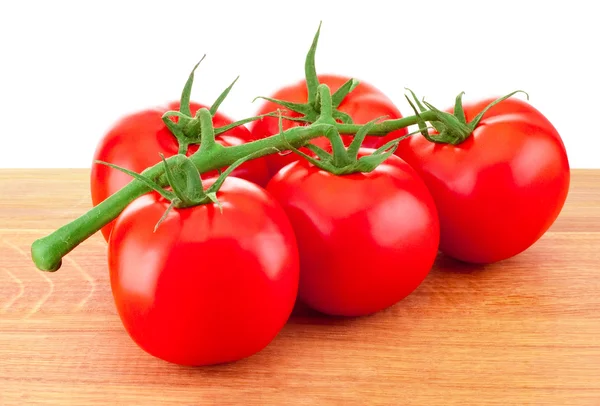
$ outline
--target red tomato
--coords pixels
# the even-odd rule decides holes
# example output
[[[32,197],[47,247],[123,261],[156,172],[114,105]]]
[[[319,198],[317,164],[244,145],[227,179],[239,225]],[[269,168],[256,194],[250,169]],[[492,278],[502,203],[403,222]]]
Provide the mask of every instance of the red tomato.
[[[223,213],[213,204],[173,210],[154,232],[155,225],[170,203],[154,192],[145,195],[132,202],[117,219],[109,243],[108,255],[112,291],[118,312],[128,334],[147,353],[169,362],[186,365],[204,365],[235,361],[258,352],[270,343],[287,321],[296,300],[299,274],[298,252],[292,227],[280,205],[261,188],[245,180],[228,177],[217,195],[223,207]]]
[[[441,226],[440,250],[456,259],[473,263],[491,263],[511,257],[525,250],[537,241],[552,224],[563,207],[569,187],[570,171],[566,151],[558,132],[540,112],[527,103],[518,99],[510,98],[493,107],[487,112],[471,136],[459,145],[438,144],[427,141],[420,133],[401,142],[396,153],[416,169],[428,186],[437,204]],[[464,105],[467,121],[471,120],[490,103],[492,99]]]
[[[303,160],[292,163],[281,170],[268,184],[267,189],[283,206],[295,230],[301,262],[299,298],[311,308],[330,315],[361,316],[376,312],[395,304],[416,289],[429,273],[437,253],[439,237],[439,225],[434,202],[424,183],[410,166],[396,156],[392,156],[371,172],[337,176],[316,167]],[[362,149],[361,155],[372,150]]]
[[[163,153],[167,157],[177,154],[178,150],[177,140],[163,122],[161,117],[168,110],[179,110],[180,102],[173,102],[165,106],[149,109],[131,114],[119,120],[101,140],[95,151],[94,160],[100,160],[114,164],[139,173],[160,161],[159,153]],[[91,172],[91,192],[93,205],[95,206],[120,189],[132,180],[130,176],[118,170],[93,162]],[[231,175],[249,180],[261,186],[266,186],[270,176],[264,159],[254,159],[243,164],[234,170]],[[238,145],[249,141],[251,135],[245,126],[239,126],[216,137],[217,142],[225,146]],[[219,127],[229,124],[234,121],[222,114],[217,112],[213,119],[214,126]],[[114,223],[114,221],[102,228],[102,233],[107,241]],[[190,107],[193,116],[204,105],[191,102]],[[213,171],[202,175],[203,180],[215,176],[219,172]],[[186,155],[190,155],[198,150],[198,145],[191,145]]]
[[[397,119],[402,117],[400,112],[386,95],[367,83],[360,82],[356,88],[343,100],[338,109],[350,115],[356,124],[364,124],[378,117],[387,116],[386,119]],[[305,79],[290,85],[282,88],[270,97],[297,103],[307,103],[308,95]],[[265,117],[259,120],[253,121],[250,127],[253,139],[260,139],[279,133],[278,117]],[[299,160],[299,155],[292,153],[285,153],[281,154],[273,154],[265,157],[271,175],[275,174],[283,167],[291,162]],[[329,86],[332,94],[350,78],[334,75],[318,75],[319,82]],[[301,117],[298,113],[288,111],[273,102],[265,102],[258,111],[257,116],[282,109],[282,114],[293,117]],[[368,136],[363,143],[363,147],[369,147],[376,148],[383,145],[382,137]],[[326,137],[319,137],[310,142],[328,150],[330,143]],[[283,129],[286,130],[295,126],[303,125],[304,123],[287,120],[283,120]],[[388,135],[397,138],[407,134],[407,129],[400,129]],[[352,141],[352,136],[343,136],[344,141],[347,146]],[[313,154],[307,148],[300,149],[307,154]]]

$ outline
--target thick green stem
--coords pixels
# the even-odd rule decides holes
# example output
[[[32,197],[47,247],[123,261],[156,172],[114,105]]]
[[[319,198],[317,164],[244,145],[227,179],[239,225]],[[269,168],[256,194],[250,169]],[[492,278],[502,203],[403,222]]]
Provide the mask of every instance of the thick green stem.
[[[197,113],[199,120],[200,125],[201,141],[199,151],[200,154],[204,154],[215,146],[216,144],[214,129],[212,123],[212,116],[209,110],[205,108],[201,108]]]
[[[418,124],[419,118],[415,115],[413,116],[409,116],[398,119],[384,121],[373,126],[373,127],[368,133],[368,135],[380,135],[378,136],[386,135],[393,131],[413,125]],[[340,134],[356,134],[362,125],[350,124],[335,124]],[[436,119],[435,112],[427,111],[420,114],[421,118],[425,121],[431,121]]]
[[[83,215],[48,235],[35,241],[32,245],[31,250],[32,260],[39,269],[45,271],[55,271],[59,269],[62,261],[62,257],[66,255],[78,245],[116,218],[133,200],[150,191],[149,187],[142,182],[134,179],[127,185],[93,208]],[[285,131],[285,140],[278,134],[245,144],[208,150],[201,154],[197,152],[190,157],[200,174],[231,165],[236,161],[251,154],[257,154],[255,158],[272,153],[277,150],[281,151],[288,149],[286,142],[297,148],[302,146],[312,139],[323,135],[327,130],[331,128],[331,124],[322,124],[317,123],[306,127],[295,127]],[[388,133],[417,123],[417,117],[412,116],[396,120],[392,120],[375,125],[368,133],[374,135],[384,135]],[[152,167],[145,170],[143,174],[162,186],[166,186],[166,178],[164,174],[164,164],[160,162]],[[334,124],[340,133],[349,134],[354,134],[360,130],[361,125]],[[421,115],[426,120],[434,118],[433,114],[426,112]],[[169,164],[182,157],[177,155],[166,159]]]
[[[58,229],[48,236],[38,239],[32,244],[31,251],[33,261],[40,270],[49,271],[56,271],[61,267],[62,257],[68,253],[82,242],[91,236],[119,215],[125,207],[138,197],[150,191],[150,188],[139,180],[134,180],[116,193],[110,196],[105,200],[80,217]],[[156,165],[144,172],[149,177],[161,173],[160,167]]]
[[[179,142],[178,153],[179,154],[185,155],[186,154],[189,147],[189,144],[180,140]]]

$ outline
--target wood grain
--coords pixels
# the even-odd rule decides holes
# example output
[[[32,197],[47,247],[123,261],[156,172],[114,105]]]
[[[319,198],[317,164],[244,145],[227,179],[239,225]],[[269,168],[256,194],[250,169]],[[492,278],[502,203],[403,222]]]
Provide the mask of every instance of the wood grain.
[[[105,244],[99,233],[81,245],[65,259],[63,267],[55,274],[39,273],[32,264],[28,253],[31,242],[89,209],[88,170],[0,170],[0,405],[45,403],[68,404],[112,403],[117,404],[351,404],[442,405],[600,405],[600,171],[578,170],[573,172],[571,190],[566,206],[554,226],[537,244],[515,258],[487,267],[461,265],[441,255],[430,275],[414,294],[390,309],[370,317],[350,319],[322,318],[300,307],[279,336],[261,353],[240,362],[208,368],[186,368],[168,364],[143,353],[127,336],[114,309],[108,279]]]

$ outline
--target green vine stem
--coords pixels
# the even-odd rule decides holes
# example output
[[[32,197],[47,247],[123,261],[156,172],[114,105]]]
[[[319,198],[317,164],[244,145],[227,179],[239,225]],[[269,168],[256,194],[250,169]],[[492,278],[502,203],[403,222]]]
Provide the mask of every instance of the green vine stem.
[[[80,244],[118,216],[132,201],[151,190],[146,184],[134,178],[130,183],[84,214],[48,235],[33,242],[31,249],[32,260],[38,269],[52,272],[58,270],[62,263],[62,258]],[[308,126],[294,127],[285,131],[285,140],[279,134],[240,145],[225,147],[213,143],[214,148],[205,149],[201,154],[197,152],[189,158],[201,174],[228,166],[238,160],[252,154],[256,158],[287,149],[287,143],[299,149],[313,139],[322,135],[334,125],[339,133],[348,134],[355,134],[361,129],[361,125],[315,123]],[[428,111],[416,116],[408,116],[400,119],[384,121],[373,126],[368,135],[385,135],[390,132],[416,124],[421,120],[435,120],[436,114]],[[143,171],[142,175],[163,187],[168,186],[162,161]],[[166,160],[169,166],[181,164],[177,161],[185,158],[181,155],[175,155]]]
[[[63,257],[88,238],[117,217],[132,201],[153,189],[152,184],[163,188],[169,185],[169,180],[165,168],[192,164],[200,174],[233,165],[241,160],[258,158],[262,156],[308,145],[313,152],[323,155],[314,145],[308,143],[313,139],[329,133],[331,141],[340,143],[339,134],[356,135],[360,138],[366,135],[383,136],[393,131],[417,124],[420,132],[430,141],[456,145],[465,140],[472,132],[487,109],[516,93],[512,93],[496,100],[471,122],[467,124],[462,109],[462,92],[456,99],[455,114],[445,113],[426,103],[428,110],[410,90],[415,104],[406,96],[416,115],[374,123],[369,123],[367,127],[353,124],[351,118],[336,108],[344,98],[359,83],[351,78],[332,95],[328,86],[319,83],[315,67],[315,55],[320,29],[320,24],[306,59],[305,69],[309,102],[300,104],[263,97],[279,104],[285,108],[303,114],[298,120],[305,122],[305,126],[294,127],[275,135],[240,145],[225,147],[215,142],[215,136],[261,117],[250,117],[219,128],[212,128],[212,117],[233,86],[237,79],[221,94],[210,109],[200,109],[193,118],[189,106],[189,99],[195,71],[200,62],[194,67],[182,92],[180,111],[168,111],[163,116],[163,120],[180,143],[179,154],[157,163],[140,174],[145,179],[135,176],[130,183],[84,214],[50,234],[33,242],[31,249],[32,260],[39,270],[54,272],[60,268]],[[380,148],[375,155],[354,167],[346,151],[340,152],[344,145],[336,145],[339,152],[332,157],[339,173],[344,174],[357,170],[362,171],[370,167],[392,151],[400,140],[395,140]],[[189,157],[189,162],[183,163],[186,157],[182,154],[190,143],[200,143],[200,149]],[[426,122],[431,122],[439,134],[434,136],[429,134]],[[171,115],[179,118],[177,123],[171,120]],[[282,116],[274,112],[265,115]],[[355,146],[349,150],[354,154]]]

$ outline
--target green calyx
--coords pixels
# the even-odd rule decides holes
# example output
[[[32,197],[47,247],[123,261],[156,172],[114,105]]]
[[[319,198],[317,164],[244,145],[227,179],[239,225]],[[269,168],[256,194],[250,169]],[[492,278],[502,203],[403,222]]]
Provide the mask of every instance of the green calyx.
[[[100,161],[95,161],[119,170],[146,184],[149,188],[157,192],[163,197],[171,202],[167,209],[154,227],[154,232],[164,220],[173,208],[186,208],[209,203],[216,203],[222,211],[222,208],[216,196],[218,189],[222,184],[224,180],[224,172],[214,184],[208,189],[204,190],[199,172],[189,158],[182,154],[178,154],[175,160],[168,164],[162,152],[160,156],[162,160],[168,183],[172,190],[170,191],[161,187],[157,183],[143,175],[112,164]],[[219,181],[223,176],[223,180]]]
[[[283,116],[284,119],[309,123],[315,123],[322,117],[324,108],[330,111],[333,119],[344,124],[353,124],[352,118],[347,114],[337,109],[345,98],[359,83],[357,79],[350,79],[346,82],[332,95],[328,101],[322,100],[319,96],[319,87],[320,85],[315,65],[315,57],[321,26],[321,22],[319,26],[305,60],[305,78],[307,89],[308,99],[306,103],[296,103],[283,100],[260,96],[254,99],[264,99],[284,107],[286,110],[300,114],[300,117]],[[277,116],[281,113],[274,112],[266,114],[270,116]]]
[[[264,154],[262,150],[254,154],[251,154],[236,161],[225,170],[219,176],[209,188],[205,190],[202,181],[200,174],[192,159],[183,154],[177,154],[169,163],[161,152],[160,154],[167,183],[171,190],[165,189],[152,179],[146,176],[116,165],[101,161],[95,162],[103,164],[123,172],[142,182],[147,186],[171,202],[163,215],[156,225],[154,232],[173,208],[187,208],[205,204],[216,204],[222,213],[222,207],[217,197],[217,193],[227,177],[239,166],[250,159],[254,159],[257,154]],[[215,132],[212,123],[212,114],[207,108],[201,108],[198,113],[202,136],[200,149],[193,155],[214,154],[216,150],[224,147],[216,143],[214,136]]]
[[[200,64],[206,56],[205,54],[198,63],[193,68],[185,84],[181,95],[179,111],[170,110],[163,114],[162,119],[165,124],[176,138],[179,146],[178,151],[179,154],[185,154],[189,146],[195,144],[199,144],[202,139],[202,128],[199,115],[201,110],[196,111],[196,115],[192,116],[190,105],[191,92],[194,80],[195,72]],[[212,118],[216,114],[220,106],[229,94],[234,85],[240,77],[238,76],[218,97],[208,110]],[[215,136],[219,135],[233,128],[261,118],[263,116],[256,116],[235,122],[219,128],[213,129]],[[172,119],[176,117],[177,121]]]
[[[322,109],[319,117],[312,126],[318,126],[323,129],[324,136],[328,138],[331,145],[332,154],[311,143],[305,145],[317,158],[312,157],[290,144],[285,136],[283,129],[283,116],[278,109],[279,125],[279,136],[283,138],[285,147],[308,161],[319,168],[337,175],[346,175],[356,173],[367,173],[372,171],[394,153],[400,141],[413,134],[408,134],[393,140],[378,148],[371,154],[358,158],[360,148],[365,138],[383,116],[372,120],[359,128],[348,148],[346,148],[333,116],[334,110],[332,101],[335,95],[331,95],[329,87],[325,84],[318,84],[317,89],[317,98],[321,103]]]
[[[313,144],[307,144],[306,147],[315,154],[317,158],[312,157],[308,155],[296,148],[287,141],[283,128],[283,116],[279,113],[279,136],[282,137],[287,148],[304,158],[317,167],[338,176],[347,175],[355,173],[367,173],[372,171],[392,155],[395,151],[400,141],[411,134],[400,137],[387,143],[376,150],[371,154],[358,158],[360,148],[366,136],[380,118],[375,119],[362,126],[355,135],[350,145],[346,148],[339,132],[335,125],[331,124],[323,123],[324,134],[330,141],[332,148],[332,154]]]
[[[443,112],[424,100],[421,102],[412,90],[406,89],[410,92],[415,104],[406,94],[405,97],[415,113],[419,127],[419,131],[428,141],[437,143],[457,145],[465,141],[473,132],[486,112],[495,105],[511,97],[515,94],[520,92],[525,94],[529,98],[526,92],[519,90],[510,93],[493,101],[488,105],[471,121],[467,122],[463,107],[462,98],[464,92],[459,93],[455,100],[454,114]],[[429,133],[428,128],[421,114],[429,111],[433,113],[436,119],[430,121],[432,127],[436,130],[437,134],[433,135]]]

